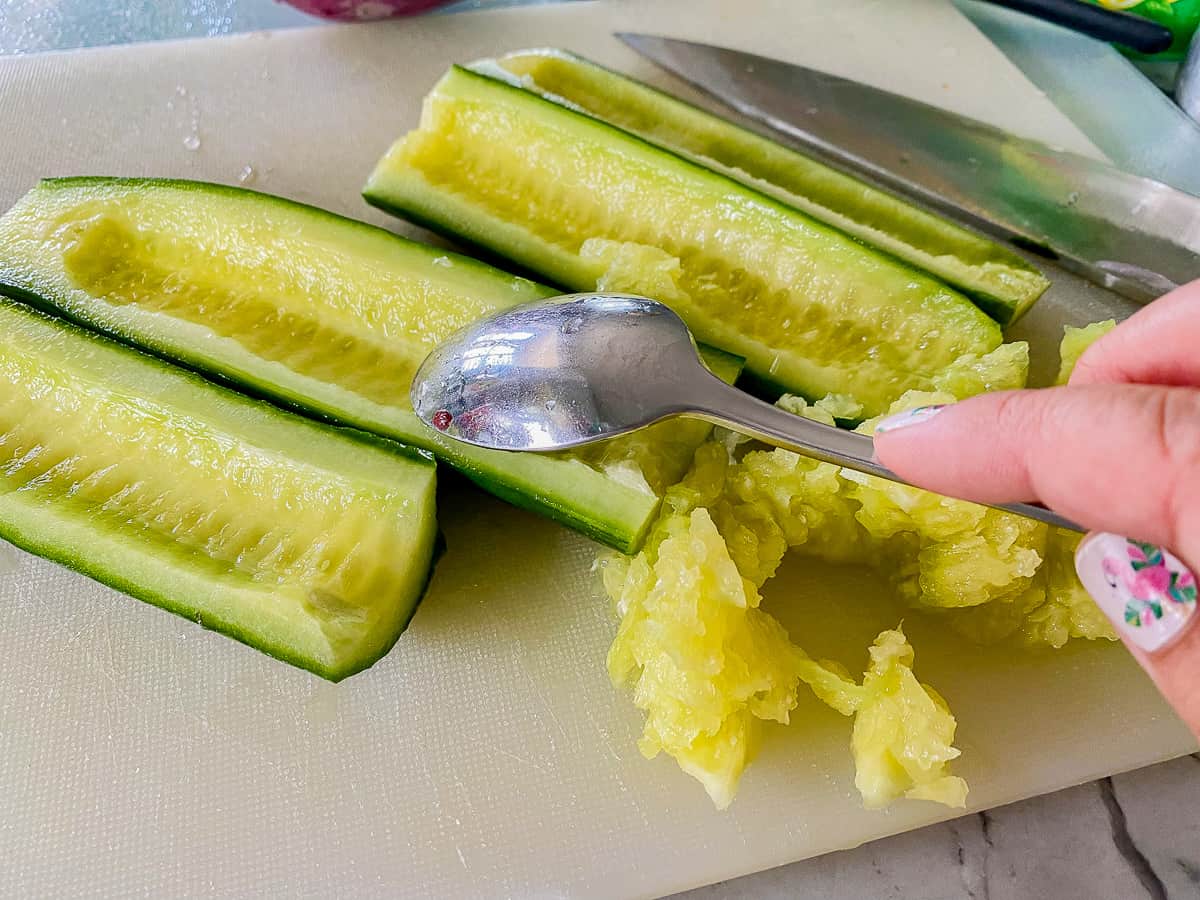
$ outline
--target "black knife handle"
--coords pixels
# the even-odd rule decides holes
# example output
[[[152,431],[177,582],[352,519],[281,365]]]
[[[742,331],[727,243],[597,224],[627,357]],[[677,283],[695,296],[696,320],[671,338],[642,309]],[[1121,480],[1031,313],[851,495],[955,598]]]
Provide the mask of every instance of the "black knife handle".
[[[1132,14],[1107,9],[1077,0],[984,0],[996,5],[1012,9],[1070,29],[1103,41],[1120,44],[1141,53],[1152,54],[1164,51],[1171,45],[1173,38],[1171,31],[1164,26]]]

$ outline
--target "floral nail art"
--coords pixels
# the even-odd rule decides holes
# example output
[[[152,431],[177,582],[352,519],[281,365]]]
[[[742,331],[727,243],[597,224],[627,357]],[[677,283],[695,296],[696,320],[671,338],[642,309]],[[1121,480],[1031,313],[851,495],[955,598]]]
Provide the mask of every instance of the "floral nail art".
[[[1196,603],[1196,585],[1192,572],[1185,570],[1179,571],[1168,568],[1163,550],[1151,544],[1129,540],[1126,547],[1129,560],[1121,561],[1105,558],[1105,572],[1114,588],[1123,577],[1132,595],[1126,605],[1124,614],[1125,622],[1137,628],[1163,618],[1164,603],[1191,604]]]
[[[1156,545],[1127,539],[1118,535],[1098,533],[1090,536],[1080,547],[1076,556],[1076,566],[1082,582],[1104,612],[1137,646],[1149,651],[1160,649],[1180,635],[1196,611],[1197,587],[1194,575],[1177,557]]]

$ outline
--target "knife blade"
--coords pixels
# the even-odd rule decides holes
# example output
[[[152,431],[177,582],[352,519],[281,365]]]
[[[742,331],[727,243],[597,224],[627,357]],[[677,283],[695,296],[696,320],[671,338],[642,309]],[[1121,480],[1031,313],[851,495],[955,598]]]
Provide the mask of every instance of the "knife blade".
[[[876,88],[786,62],[726,48],[650,35],[621,33],[616,36],[641,55],[792,143],[855,175],[862,176],[959,221],[1036,254],[1137,302],[1145,303],[1188,281],[1200,278],[1200,198],[1152,180],[1132,175],[1092,159],[1015,136],[988,124]]]

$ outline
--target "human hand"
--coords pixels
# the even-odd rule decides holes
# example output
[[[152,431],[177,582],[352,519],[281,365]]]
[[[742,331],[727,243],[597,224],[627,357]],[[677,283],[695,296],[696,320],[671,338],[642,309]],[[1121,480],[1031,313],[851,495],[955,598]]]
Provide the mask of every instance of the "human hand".
[[[1200,280],[1176,290],[1143,309],[1090,347],[1078,361],[1067,387],[984,394],[950,406],[925,408],[891,417],[877,425],[875,444],[878,459],[910,482],[939,493],[985,503],[1038,501],[1092,530],[1076,552],[1076,567],[1081,581],[1113,624],[1118,634],[1193,732],[1200,736],[1200,634],[1195,573],[1200,562]]]

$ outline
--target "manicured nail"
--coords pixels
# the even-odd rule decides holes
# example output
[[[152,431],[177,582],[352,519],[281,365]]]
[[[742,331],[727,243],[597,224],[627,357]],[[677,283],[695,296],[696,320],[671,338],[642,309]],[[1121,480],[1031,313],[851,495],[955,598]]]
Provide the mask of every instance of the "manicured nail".
[[[945,404],[919,407],[891,415],[879,421],[876,425],[874,430],[876,434],[897,430],[927,421],[944,409]]]
[[[1155,545],[1131,540],[1115,534],[1098,532],[1090,534],[1080,545],[1075,556],[1076,569],[1083,585],[1115,627],[1141,649],[1151,652],[1163,649],[1182,635],[1195,616],[1197,603],[1197,585],[1193,573],[1173,554]]]

